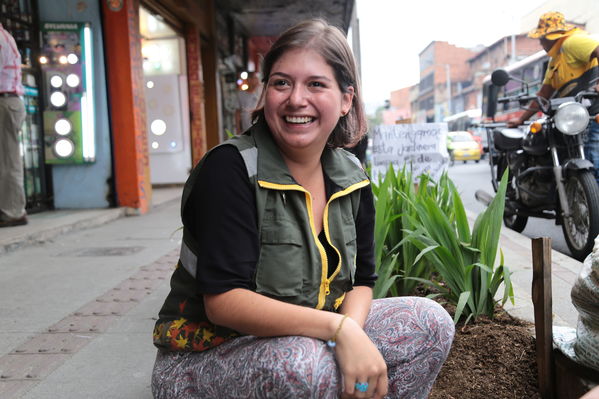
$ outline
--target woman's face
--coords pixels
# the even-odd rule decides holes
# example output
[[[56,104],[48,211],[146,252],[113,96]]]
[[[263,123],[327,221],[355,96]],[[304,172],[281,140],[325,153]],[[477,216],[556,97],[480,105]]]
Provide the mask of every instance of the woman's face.
[[[353,95],[353,90],[351,86],[345,94],[340,89],[333,70],[319,53],[310,49],[294,49],[286,52],[274,63],[267,83],[264,110],[265,117],[275,140],[285,155],[290,151],[311,149],[319,153],[323,150],[330,134],[336,125],[340,117],[350,111]]]

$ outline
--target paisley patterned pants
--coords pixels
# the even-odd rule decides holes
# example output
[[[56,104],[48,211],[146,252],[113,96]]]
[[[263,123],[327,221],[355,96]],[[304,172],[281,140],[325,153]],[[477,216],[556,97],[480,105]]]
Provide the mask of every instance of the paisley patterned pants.
[[[266,338],[244,336],[233,339],[205,352],[158,352],[152,376],[152,391],[155,398],[209,398],[213,399],[236,398],[294,398],[338,398],[342,389],[341,376],[333,353],[322,340],[297,336]],[[434,301],[418,297],[397,297],[374,300],[364,327],[365,331],[378,348],[387,363],[389,384],[388,398],[426,398],[441,367],[449,352],[454,334],[454,325],[448,313]]]

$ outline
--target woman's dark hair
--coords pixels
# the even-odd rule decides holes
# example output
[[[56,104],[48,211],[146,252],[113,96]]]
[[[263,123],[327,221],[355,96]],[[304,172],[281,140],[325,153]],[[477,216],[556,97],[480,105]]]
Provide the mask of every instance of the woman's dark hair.
[[[263,60],[262,71],[264,89],[259,102],[259,107],[251,114],[254,121],[260,118],[264,118],[264,101],[266,93],[266,87],[273,66],[283,54],[292,49],[312,49],[319,53],[334,71],[336,80],[341,91],[346,93],[349,87],[353,87],[354,93],[351,107],[348,113],[340,118],[336,126],[333,130],[327,142],[330,147],[349,147],[359,142],[365,133],[367,128],[361,97],[360,83],[356,65],[352,52],[343,33],[337,27],[330,25],[323,19],[311,19],[299,23],[285,31],[275,42]]]

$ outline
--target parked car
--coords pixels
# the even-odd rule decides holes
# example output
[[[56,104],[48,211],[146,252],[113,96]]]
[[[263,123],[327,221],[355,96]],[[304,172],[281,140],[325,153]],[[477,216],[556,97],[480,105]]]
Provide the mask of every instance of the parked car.
[[[470,132],[466,131],[455,131],[453,132],[449,132],[447,138],[447,146],[451,163],[457,160],[461,160],[465,163],[469,160],[474,160],[477,164],[480,160],[482,155],[482,145],[475,140]]]

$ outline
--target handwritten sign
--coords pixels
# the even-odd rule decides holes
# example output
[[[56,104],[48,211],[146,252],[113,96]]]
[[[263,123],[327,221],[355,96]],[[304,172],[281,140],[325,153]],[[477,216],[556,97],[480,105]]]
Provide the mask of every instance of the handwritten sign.
[[[405,166],[411,170],[415,180],[422,174],[427,174],[437,181],[449,163],[449,156],[446,145],[447,129],[447,123],[425,123],[421,124],[378,125],[372,132],[372,178],[377,179],[380,174],[384,175],[391,163],[396,171]]]

